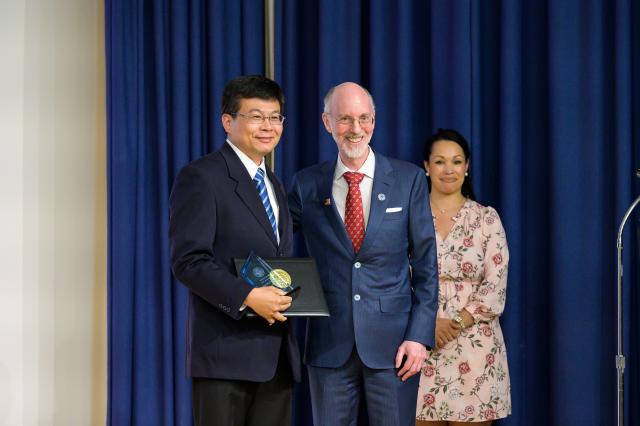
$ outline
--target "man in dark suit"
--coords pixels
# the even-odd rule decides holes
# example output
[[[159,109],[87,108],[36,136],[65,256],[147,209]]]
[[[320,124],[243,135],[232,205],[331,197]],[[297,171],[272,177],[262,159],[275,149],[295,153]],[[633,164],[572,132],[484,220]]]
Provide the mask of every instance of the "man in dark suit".
[[[427,354],[427,347],[434,347],[435,321],[437,311],[438,281],[435,237],[428,198],[428,186],[424,173],[414,165],[386,157],[370,149],[369,145],[375,124],[375,109],[372,97],[365,89],[355,83],[345,83],[331,89],[325,98],[325,106],[322,118],[327,131],[333,136],[339,151],[338,158],[303,170],[296,174],[289,195],[289,204],[295,228],[303,231],[309,254],[316,258],[331,317],[309,319],[306,338],[305,361],[308,367],[314,425],[356,425],[359,402],[365,398],[370,425],[415,425],[415,411],[420,371]]]
[[[183,168],[176,178],[170,198],[170,219],[169,232],[173,270],[176,277],[189,288],[189,298],[186,365],[188,375],[193,378],[193,407],[195,423],[199,425],[290,425],[293,380],[300,381],[300,356],[294,333],[282,312],[290,306],[292,299],[273,286],[255,288],[235,274],[233,258],[245,258],[252,252],[263,257],[290,256],[292,249],[292,229],[285,191],[280,181],[265,167],[264,156],[273,150],[281,137],[284,117],[281,113],[284,101],[281,89],[275,82],[260,76],[242,76],[229,82],[223,92],[221,122],[227,134],[227,141],[220,150],[194,161]],[[260,318],[246,318],[247,309],[253,310]]]

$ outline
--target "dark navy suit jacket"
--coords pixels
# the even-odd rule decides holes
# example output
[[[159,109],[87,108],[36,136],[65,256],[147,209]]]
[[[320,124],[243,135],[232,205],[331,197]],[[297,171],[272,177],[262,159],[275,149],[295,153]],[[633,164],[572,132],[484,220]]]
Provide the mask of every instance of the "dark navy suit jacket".
[[[438,277],[435,236],[428,198],[428,185],[423,171],[412,164],[385,157],[376,153],[370,212],[364,240],[359,253],[355,253],[332,196],[332,185],[336,161],[322,163],[298,172],[294,178],[289,196],[289,204],[295,228],[303,231],[309,254],[316,258],[331,317],[310,319],[307,327],[305,362],[311,366],[337,368],[346,362],[355,344],[362,362],[370,368],[394,368],[397,349],[404,340],[420,342],[429,347],[434,347],[435,322],[438,306]]]
[[[286,339],[286,346],[294,380],[300,380],[300,353],[290,322],[270,326],[261,318],[249,318],[240,309],[252,286],[236,276],[233,259],[237,257],[247,257],[251,251],[262,257],[290,256],[292,252],[292,229],[285,191],[280,181],[268,170],[268,176],[274,187],[279,207],[279,224],[280,244],[278,244],[254,184],[246,169],[231,147],[226,143],[221,149],[189,164],[182,169],[176,178],[170,198],[170,216],[169,233],[173,271],[178,280],[189,288],[189,298],[186,365],[188,376],[265,382],[274,376],[282,340]]]

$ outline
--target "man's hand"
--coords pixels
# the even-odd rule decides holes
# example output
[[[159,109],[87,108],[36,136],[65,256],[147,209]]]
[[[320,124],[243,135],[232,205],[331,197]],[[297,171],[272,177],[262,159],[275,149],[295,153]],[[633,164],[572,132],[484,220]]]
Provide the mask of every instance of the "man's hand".
[[[406,380],[420,371],[427,356],[427,351],[424,345],[420,343],[412,341],[404,341],[398,349],[396,357],[396,368],[403,367],[398,371],[397,376],[401,377],[402,382]],[[405,359],[403,364],[403,358]]]
[[[458,327],[451,319],[443,318],[437,318],[436,321],[435,335],[436,345],[436,350],[441,348],[451,341],[456,339],[460,333],[460,329]]]
[[[291,307],[292,298],[285,295],[285,291],[272,286],[267,286],[252,289],[245,299],[244,304],[250,308],[258,315],[264,318],[271,326],[277,321],[285,322],[287,319],[281,312]]]

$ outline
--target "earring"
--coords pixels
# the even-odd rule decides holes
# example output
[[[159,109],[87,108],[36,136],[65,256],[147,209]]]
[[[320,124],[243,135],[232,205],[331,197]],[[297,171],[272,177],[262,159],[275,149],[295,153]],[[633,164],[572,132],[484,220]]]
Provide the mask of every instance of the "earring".
[[[465,172],[465,176],[469,176],[468,172]]]
[[[424,174],[426,174],[426,176],[430,176],[428,171]]]

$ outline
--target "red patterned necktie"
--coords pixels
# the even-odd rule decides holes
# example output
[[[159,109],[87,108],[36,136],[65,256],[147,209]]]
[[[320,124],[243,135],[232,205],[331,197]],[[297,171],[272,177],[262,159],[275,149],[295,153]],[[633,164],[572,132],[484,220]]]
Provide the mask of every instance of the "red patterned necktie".
[[[349,187],[346,202],[344,219],[346,230],[351,240],[355,253],[359,252],[363,241],[365,232],[363,206],[361,193],[359,185],[364,178],[364,174],[355,172],[346,172],[342,175],[348,183]]]

